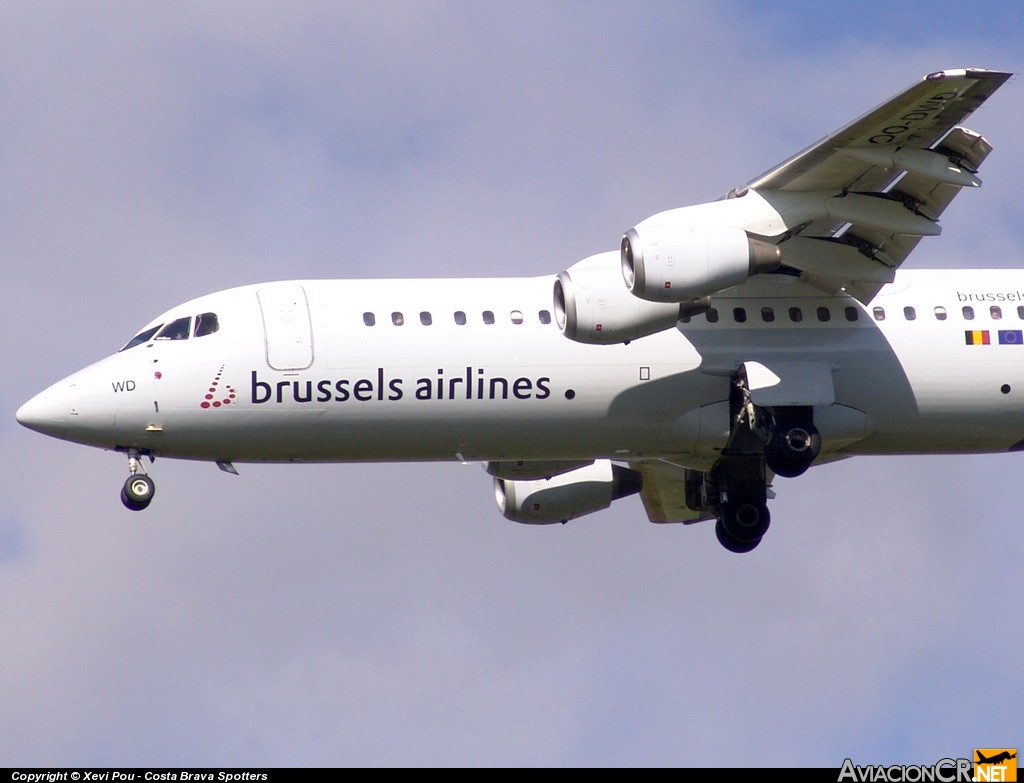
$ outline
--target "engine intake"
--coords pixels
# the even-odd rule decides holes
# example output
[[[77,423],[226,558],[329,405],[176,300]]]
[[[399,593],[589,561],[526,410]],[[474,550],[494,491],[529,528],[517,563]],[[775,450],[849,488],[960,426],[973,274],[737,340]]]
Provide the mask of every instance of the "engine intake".
[[[777,268],[781,260],[779,248],[771,243],[751,237],[743,229],[714,226],[639,226],[628,230],[621,240],[620,254],[622,275],[628,290],[641,299],[653,302],[690,302],[742,283],[750,276]]]
[[[496,501],[503,515],[509,520],[526,524],[550,524],[562,522],[608,508],[613,500],[638,493],[643,485],[640,472],[600,459],[594,464],[546,479],[536,480],[512,480],[496,478],[494,484]]]
[[[577,342],[606,345],[626,342],[674,327],[680,318],[680,304],[644,301],[633,295],[622,285],[618,254],[613,251],[595,255],[581,261],[559,274],[554,284],[553,305],[557,325],[566,336]]]

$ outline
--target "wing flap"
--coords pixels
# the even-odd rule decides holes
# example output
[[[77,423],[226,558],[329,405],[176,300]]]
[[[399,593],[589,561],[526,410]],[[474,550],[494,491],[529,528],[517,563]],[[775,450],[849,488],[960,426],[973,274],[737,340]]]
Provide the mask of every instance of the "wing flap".
[[[690,524],[712,518],[705,513],[692,509],[687,503],[687,479],[691,470],[685,467],[662,461],[641,461],[629,464],[631,468],[640,472],[643,478],[640,495],[650,522],[659,524],[674,523]]]
[[[965,185],[943,180],[924,171],[910,170],[894,186],[891,192],[902,201],[912,205],[916,211],[936,221],[953,199]],[[981,164],[991,151],[991,146],[982,136],[962,127],[957,127],[944,139],[940,148],[934,154],[948,163],[950,167],[971,177],[976,184],[968,186],[978,187],[982,183],[975,175]]]

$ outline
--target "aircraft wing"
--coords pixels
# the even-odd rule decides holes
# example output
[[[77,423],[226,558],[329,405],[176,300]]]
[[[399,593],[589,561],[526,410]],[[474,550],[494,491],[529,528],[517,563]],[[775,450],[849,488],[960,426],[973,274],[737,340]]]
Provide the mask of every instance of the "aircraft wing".
[[[976,173],[991,149],[986,139],[959,125],[1011,76],[1007,73],[974,68],[935,72],[888,101],[728,195],[730,199],[757,193],[783,218],[788,229],[779,243],[783,265],[799,270],[802,276],[820,287],[836,291],[843,288],[865,303],[871,299],[923,237],[939,234],[938,218],[961,188],[981,185]]]

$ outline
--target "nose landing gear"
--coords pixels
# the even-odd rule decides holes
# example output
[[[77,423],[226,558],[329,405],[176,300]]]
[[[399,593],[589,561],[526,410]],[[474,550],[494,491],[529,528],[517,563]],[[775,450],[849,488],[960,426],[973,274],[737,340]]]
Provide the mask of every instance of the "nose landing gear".
[[[125,482],[121,491],[121,500],[125,507],[133,511],[139,511],[145,509],[150,503],[155,492],[155,485],[152,479],[141,471],[140,451],[136,449],[127,449],[130,476]]]

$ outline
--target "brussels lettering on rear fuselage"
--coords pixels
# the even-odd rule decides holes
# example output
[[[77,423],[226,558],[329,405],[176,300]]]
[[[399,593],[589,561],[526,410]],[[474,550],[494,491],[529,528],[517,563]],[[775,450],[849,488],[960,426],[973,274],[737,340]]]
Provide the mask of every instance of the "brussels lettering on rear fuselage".
[[[424,401],[431,400],[542,400],[551,397],[550,378],[546,376],[533,378],[524,376],[513,378],[488,374],[484,368],[466,367],[464,373],[452,374],[439,367],[434,377],[420,377],[410,382],[401,377],[390,375],[385,368],[377,368],[375,377],[310,379],[302,378],[269,381],[261,380],[256,369],[251,372],[251,403],[257,404],[369,402],[374,401],[396,401],[408,398]]]

